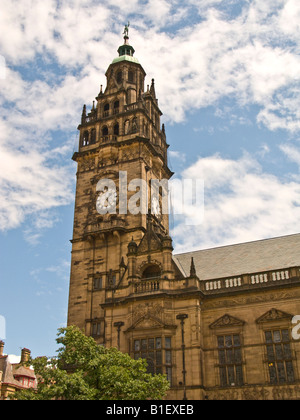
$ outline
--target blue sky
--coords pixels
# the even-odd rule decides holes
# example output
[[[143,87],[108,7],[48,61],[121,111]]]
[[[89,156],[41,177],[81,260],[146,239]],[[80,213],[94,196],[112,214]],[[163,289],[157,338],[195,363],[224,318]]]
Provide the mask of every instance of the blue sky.
[[[201,178],[205,184],[204,219],[194,226],[188,228],[181,217],[172,217],[171,232],[176,252],[254,240],[299,232],[300,210],[299,170],[300,166],[300,57],[300,5],[298,0],[186,0],[127,0],[126,4],[120,0],[73,0],[55,1],[7,0],[1,7],[0,67],[5,59],[5,70],[0,68],[0,283],[1,287],[0,314],[6,321],[5,341],[7,353],[19,354],[22,347],[30,348],[34,356],[55,354],[57,329],[66,323],[74,199],[76,166],[71,157],[78,138],[77,130],[83,104],[89,109],[102,83],[105,87],[105,70],[117,55],[125,22],[130,21],[130,41],[136,50],[135,54],[147,73],[146,84],[155,79],[156,91],[166,127],[170,165],[177,178]]]

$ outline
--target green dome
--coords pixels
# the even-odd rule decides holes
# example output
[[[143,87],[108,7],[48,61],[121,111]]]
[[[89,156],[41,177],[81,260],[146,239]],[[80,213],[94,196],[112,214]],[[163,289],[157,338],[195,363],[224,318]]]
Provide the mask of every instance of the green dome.
[[[112,61],[112,64],[123,61],[127,61],[139,64],[139,63],[138,59],[129,55],[123,55],[121,56],[120,56],[116,58]]]

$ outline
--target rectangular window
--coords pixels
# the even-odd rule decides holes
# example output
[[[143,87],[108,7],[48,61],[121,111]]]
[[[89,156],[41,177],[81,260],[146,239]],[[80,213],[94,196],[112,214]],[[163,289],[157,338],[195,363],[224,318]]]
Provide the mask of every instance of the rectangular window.
[[[97,290],[102,289],[102,277],[96,277],[95,279],[94,277],[94,282],[93,286],[94,290]]]
[[[101,321],[97,321],[92,323],[92,336],[95,337],[101,336],[103,334],[103,330],[102,323]]]
[[[133,347],[134,359],[136,360],[140,358],[146,359],[148,364],[147,372],[153,374],[166,374],[169,381],[171,384],[172,374],[172,362],[171,341],[171,337],[152,337],[150,338],[146,338],[138,339],[134,340]]]
[[[242,354],[241,349],[241,341],[239,335],[235,334],[236,335],[225,335],[217,337],[218,347],[219,364],[220,386],[239,386],[243,384]]]
[[[274,384],[290,383],[295,381],[292,359],[292,354],[290,344],[289,332],[286,328],[281,330],[265,331],[265,337],[267,360],[268,367],[269,373],[270,383]]]

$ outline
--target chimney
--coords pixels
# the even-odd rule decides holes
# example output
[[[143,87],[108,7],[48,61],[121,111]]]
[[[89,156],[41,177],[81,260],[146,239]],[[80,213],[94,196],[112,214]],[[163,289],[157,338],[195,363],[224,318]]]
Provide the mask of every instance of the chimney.
[[[24,347],[21,351],[21,359],[20,363],[24,363],[28,362],[31,354],[31,351],[29,349],[25,348]]]
[[[0,357],[3,356],[4,342],[2,341],[0,341]]]

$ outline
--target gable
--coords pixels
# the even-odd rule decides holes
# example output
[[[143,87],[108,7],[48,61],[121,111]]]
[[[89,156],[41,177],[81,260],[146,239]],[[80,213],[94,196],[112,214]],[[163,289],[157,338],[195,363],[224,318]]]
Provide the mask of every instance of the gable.
[[[225,315],[218,319],[209,326],[211,329],[222,328],[230,326],[242,326],[246,323],[245,322],[239,319],[227,314],[225,314]]]
[[[138,252],[144,252],[151,251],[160,250],[162,245],[160,240],[156,234],[156,233],[151,230],[147,230],[138,247]]]
[[[260,324],[262,323],[274,321],[283,320],[291,320],[293,316],[293,315],[287,313],[276,309],[274,308],[273,308],[261,316],[256,320],[256,323]]]
[[[177,328],[177,326],[175,325],[170,325],[166,324],[161,320],[153,315],[145,314],[145,315],[141,317],[130,326],[125,332],[129,332],[135,330],[135,331],[142,330],[144,330],[143,331],[152,329]]]

